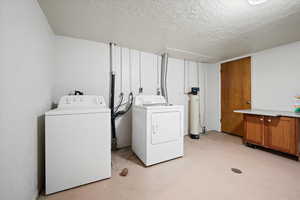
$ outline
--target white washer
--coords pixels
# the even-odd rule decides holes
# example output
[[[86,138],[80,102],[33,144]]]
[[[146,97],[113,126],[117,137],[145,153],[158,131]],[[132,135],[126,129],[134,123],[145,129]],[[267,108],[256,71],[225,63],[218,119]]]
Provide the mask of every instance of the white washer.
[[[140,95],[136,96],[133,108],[133,118],[132,122],[133,127],[132,138],[132,148],[134,152],[145,165],[148,166],[183,156],[184,154],[183,146],[184,128],[184,107],[181,105],[166,105],[166,101],[164,97],[160,96]]]
[[[49,194],[64,190],[111,177],[111,136],[110,111],[105,104],[104,98],[100,96],[65,96],[61,98],[59,103],[58,108],[45,113],[45,161],[46,183],[46,194]]]

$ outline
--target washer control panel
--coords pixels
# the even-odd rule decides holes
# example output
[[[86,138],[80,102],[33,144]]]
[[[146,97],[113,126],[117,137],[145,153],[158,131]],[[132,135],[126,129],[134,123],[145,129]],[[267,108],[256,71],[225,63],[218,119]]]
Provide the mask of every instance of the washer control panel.
[[[58,108],[63,108],[70,107],[68,108],[83,107],[106,107],[105,101],[103,96],[87,95],[67,95],[69,96],[65,96],[61,97],[60,102],[59,100]]]

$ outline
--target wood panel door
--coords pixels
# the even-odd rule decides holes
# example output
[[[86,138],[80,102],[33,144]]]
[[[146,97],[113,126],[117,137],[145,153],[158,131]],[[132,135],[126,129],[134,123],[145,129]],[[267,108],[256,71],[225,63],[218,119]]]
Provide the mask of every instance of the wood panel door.
[[[249,115],[245,115],[244,124],[244,133],[245,131],[244,139],[248,142],[259,145],[263,146],[264,144],[264,118],[263,116]]]
[[[238,113],[234,113],[233,110],[244,109],[251,109],[251,57],[241,59],[221,64],[221,126],[222,132],[230,133],[236,135],[243,136],[243,115]]]
[[[267,117],[265,121],[265,134],[267,138],[266,142],[268,147],[275,150],[292,154],[295,154],[297,150],[296,147],[296,142],[297,144],[296,137],[296,121],[294,118],[280,117]]]

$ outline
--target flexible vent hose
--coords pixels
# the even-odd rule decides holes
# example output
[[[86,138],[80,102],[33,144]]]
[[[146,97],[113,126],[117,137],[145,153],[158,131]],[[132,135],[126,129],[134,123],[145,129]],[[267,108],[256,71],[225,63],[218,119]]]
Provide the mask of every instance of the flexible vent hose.
[[[163,54],[162,54],[161,71],[161,92],[162,96],[164,96],[166,100],[167,104],[168,103],[168,99],[167,84],[167,77],[168,61],[168,55],[169,54],[165,53]]]

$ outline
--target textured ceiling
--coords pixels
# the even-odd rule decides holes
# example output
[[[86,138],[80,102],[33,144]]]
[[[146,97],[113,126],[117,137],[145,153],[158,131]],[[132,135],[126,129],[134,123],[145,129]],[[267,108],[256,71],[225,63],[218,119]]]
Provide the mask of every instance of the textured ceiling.
[[[231,58],[288,43],[300,40],[300,0],[269,0],[264,4],[253,6],[245,0],[38,0],[56,34],[103,42],[113,41],[122,46],[155,53],[167,51],[174,57],[184,58],[206,62],[214,62]]]

